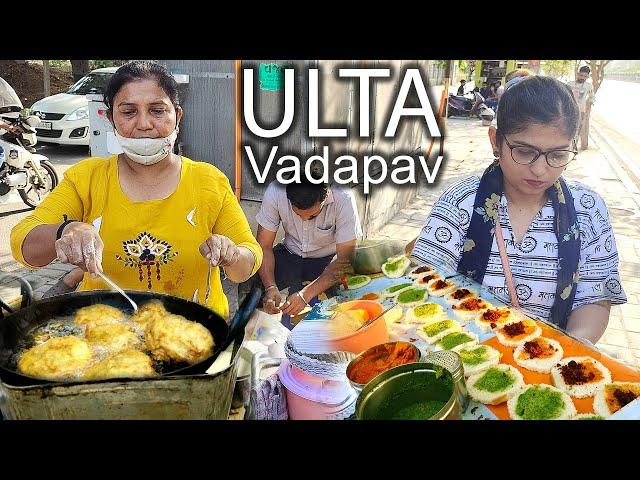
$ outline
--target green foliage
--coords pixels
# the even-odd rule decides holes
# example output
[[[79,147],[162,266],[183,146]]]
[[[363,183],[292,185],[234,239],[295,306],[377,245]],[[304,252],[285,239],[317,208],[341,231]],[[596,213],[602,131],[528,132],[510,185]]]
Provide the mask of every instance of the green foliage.
[[[69,60],[49,60],[49,63],[50,67],[63,68],[71,70],[71,64]],[[34,64],[43,65],[43,60],[27,60],[28,63]]]
[[[67,68],[71,68],[71,64],[69,60],[50,60],[49,62],[51,67]]]
[[[586,64],[591,68],[591,78],[593,86],[593,92],[595,96],[601,84],[604,79],[606,66],[611,63],[611,60],[586,60]]]
[[[89,60],[89,65],[91,70],[98,68],[118,66],[124,62],[121,60]],[[52,67],[64,68],[71,69],[71,64],[70,60],[49,60],[49,65]],[[26,60],[30,63],[38,64],[42,65],[44,61],[40,60]]]
[[[560,78],[569,76],[572,72],[575,64],[575,60],[546,60],[543,65],[543,69],[545,74],[556,78]]]
[[[93,71],[93,69],[108,67],[112,67],[116,65],[114,65],[115,60],[90,60],[90,67]]]

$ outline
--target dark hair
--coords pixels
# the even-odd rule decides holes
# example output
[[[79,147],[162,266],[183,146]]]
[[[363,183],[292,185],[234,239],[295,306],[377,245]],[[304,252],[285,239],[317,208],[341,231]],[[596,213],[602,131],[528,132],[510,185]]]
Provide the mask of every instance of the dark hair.
[[[112,112],[114,99],[117,94],[125,84],[135,81],[146,79],[154,79],[170,99],[176,109],[179,105],[178,90],[178,84],[167,68],[160,64],[152,61],[142,60],[135,60],[122,65],[110,79],[106,86],[104,93],[104,102],[110,112]]]
[[[499,103],[498,109],[500,113],[497,117],[497,130],[500,142],[504,135],[523,131],[532,124],[560,124],[569,138],[574,138],[578,130],[580,117],[578,105],[570,89],[567,85],[552,77],[538,76],[532,76],[524,79],[504,92]]]
[[[461,79],[460,81],[462,84],[462,82],[466,83],[466,80],[465,79]]]
[[[580,67],[579,72],[582,73],[588,73],[588,75],[591,71],[590,67],[585,65],[585,66]]]
[[[286,186],[287,197],[293,206],[302,210],[306,210],[312,207],[317,203],[322,201],[326,196],[328,189],[328,185],[324,183],[316,184],[309,181],[306,175],[301,175],[301,183],[291,183]],[[322,176],[321,170],[317,168],[312,168],[310,173],[312,178],[319,180]]]

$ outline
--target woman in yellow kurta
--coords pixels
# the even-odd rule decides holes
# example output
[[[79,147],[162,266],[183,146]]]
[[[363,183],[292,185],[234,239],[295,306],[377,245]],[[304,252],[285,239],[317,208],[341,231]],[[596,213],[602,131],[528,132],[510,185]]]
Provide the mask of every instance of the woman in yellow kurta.
[[[62,182],[35,210],[11,231],[11,245],[14,257],[27,266],[35,268],[48,264],[57,257],[61,262],[74,264],[86,272],[79,286],[80,290],[103,289],[108,288],[94,273],[100,270],[125,289],[161,292],[204,303],[207,294],[209,266],[212,264],[207,307],[228,318],[228,303],[221,286],[219,268],[223,268],[227,277],[236,282],[245,281],[257,271],[262,262],[262,252],[232,191],[227,177],[211,165],[175,155],[171,152],[183,110],[178,106],[177,85],[165,68],[155,63],[135,61],[121,67],[112,78],[105,92],[108,114],[124,153],[110,158],[89,158],[68,169]]]

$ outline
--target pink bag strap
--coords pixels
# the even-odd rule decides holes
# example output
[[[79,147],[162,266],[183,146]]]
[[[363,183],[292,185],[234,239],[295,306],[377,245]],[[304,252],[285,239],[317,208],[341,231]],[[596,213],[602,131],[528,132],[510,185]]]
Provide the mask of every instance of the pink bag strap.
[[[495,228],[495,233],[499,251],[502,265],[505,273],[505,278],[511,301],[511,304],[517,308],[520,307],[510,268],[509,262],[501,226],[499,213],[498,215]]]

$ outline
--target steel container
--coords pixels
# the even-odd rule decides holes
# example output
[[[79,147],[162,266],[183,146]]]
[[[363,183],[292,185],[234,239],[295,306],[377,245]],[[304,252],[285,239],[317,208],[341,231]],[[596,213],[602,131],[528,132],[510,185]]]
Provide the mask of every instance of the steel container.
[[[458,353],[454,351],[445,350],[428,352],[426,356],[422,357],[422,361],[446,368],[451,374],[456,386],[456,394],[463,413],[465,412],[468,407],[470,399],[464,376],[464,371],[462,359]]]
[[[251,383],[251,365],[253,354],[249,349],[242,347],[240,350],[238,358],[238,370],[232,400],[231,407],[235,409],[242,407],[246,409],[250,401]]]
[[[451,374],[446,368],[428,363],[410,363],[393,368],[379,375],[367,384],[358,397],[356,408],[356,418],[362,420],[380,420],[391,419],[398,410],[416,403],[432,400],[444,402],[444,406],[429,419],[433,420],[452,419],[462,419],[462,409],[456,393],[455,382]]]
[[[125,420],[150,419],[228,419],[238,368],[239,349],[243,339],[241,334],[234,342],[231,364],[216,374],[178,375],[158,378],[127,380],[109,380],[79,383],[54,383],[31,386],[12,386],[0,380],[0,410],[6,419],[120,419]]]
[[[360,274],[367,275],[381,272],[382,265],[391,257],[404,253],[405,242],[398,240],[367,240],[357,241],[354,258],[352,265],[356,274]]]

